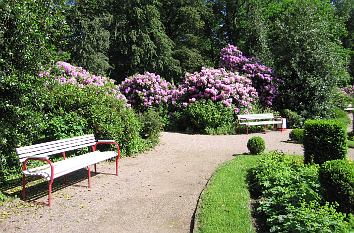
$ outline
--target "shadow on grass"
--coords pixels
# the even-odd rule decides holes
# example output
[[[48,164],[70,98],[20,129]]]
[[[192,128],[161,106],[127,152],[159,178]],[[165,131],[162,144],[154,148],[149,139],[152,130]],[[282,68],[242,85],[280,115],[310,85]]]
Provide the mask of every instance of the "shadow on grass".
[[[37,204],[41,204],[46,205],[46,203],[40,202],[39,203],[38,199],[48,196],[48,181],[42,178],[27,177],[26,192],[26,202],[29,202]],[[56,192],[70,186],[75,186],[84,188],[88,188],[88,183],[84,184],[79,183],[87,179],[87,169],[80,169],[80,170],[70,173],[66,177],[64,176],[54,179],[52,193]],[[7,182],[5,185],[1,185],[0,190],[3,193],[7,196],[15,198],[17,197],[21,197],[22,185],[22,178],[18,178]],[[99,174],[105,174],[107,173],[91,172],[91,178]],[[108,175],[115,175],[113,174],[107,174]]]
[[[250,193],[250,207],[252,219],[252,221],[254,228],[257,233],[264,233],[269,232],[269,229],[266,224],[266,218],[265,214],[260,211],[257,211],[260,205],[259,203],[261,194],[260,188],[257,184],[257,183],[255,179],[255,175],[253,169],[250,169],[247,174],[246,180],[247,178],[248,189]]]

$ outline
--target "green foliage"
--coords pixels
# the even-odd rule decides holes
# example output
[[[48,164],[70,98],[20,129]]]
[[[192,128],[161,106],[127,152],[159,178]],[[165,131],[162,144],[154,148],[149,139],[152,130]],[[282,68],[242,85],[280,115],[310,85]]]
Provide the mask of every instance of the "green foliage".
[[[282,114],[281,114],[285,119],[286,117],[287,123],[287,127],[291,129],[296,128],[302,128],[303,126],[304,118],[303,118],[297,113],[288,109],[284,109],[283,111],[282,109]]]
[[[260,154],[264,152],[265,148],[265,142],[263,138],[258,136],[254,136],[249,139],[247,143],[247,147],[249,150],[251,154]]]
[[[350,123],[350,119],[347,113],[347,112],[340,108],[333,108],[331,111],[331,118],[335,119],[339,121],[344,125],[348,125]]]
[[[120,143],[123,155],[130,155],[144,150],[151,142],[143,140],[141,136],[142,125],[137,114],[131,109],[125,107],[123,103],[111,95],[107,95],[104,87],[87,86],[84,89],[74,85],[64,85],[52,80],[39,79],[31,76],[26,76],[25,79],[29,83],[19,83],[22,85],[16,85],[18,93],[17,99],[0,103],[0,108],[1,112],[0,117],[5,130],[0,132],[0,145],[1,156],[0,165],[1,169],[0,180],[4,180],[8,175],[18,172],[20,168],[17,157],[14,152],[15,147],[24,146],[47,141],[90,133],[94,133],[98,139],[113,139]],[[8,85],[2,85],[7,88],[13,82],[17,81],[17,76],[11,76],[6,79]]]
[[[180,130],[189,132],[193,133],[212,134],[230,134],[235,132],[235,127],[233,110],[225,106],[221,103],[215,103],[210,100],[206,101],[205,100],[201,100],[187,106],[188,107],[180,111],[176,111],[171,117],[170,129],[171,128],[175,130]]]
[[[64,38],[69,29],[65,19],[66,1],[62,0],[57,1],[51,0],[47,1],[27,0],[10,0],[12,1],[1,0],[0,3],[0,68],[0,75],[7,74],[18,71],[23,72],[36,72],[41,66],[57,60],[64,55],[57,52],[64,46],[66,41]]]
[[[289,136],[290,140],[300,143],[303,143],[304,135],[304,129],[294,129],[290,132]]]
[[[108,10],[107,1],[102,1],[78,0],[71,8],[68,18],[69,18],[69,22],[72,28],[71,36],[67,48],[71,53],[71,58],[70,62],[76,65],[83,67],[93,73],[102,75],[107,74],[109,69],[113,67],[109,62],[108,51],[110,47],[110,39],[111,33],[108,29],[112,22],[112,16]]]
[[[156,145],[159,141],[160,132],[162,131],[163,127],[163,120],[158,111],[155,111],[152,107],[140,114],[140,121],[142,125],[142,129],[140,133],[140,134],[142,138],[147,140],[152,146]]]
[[[112,72],[112,77],[117,80],[121,80],[136,73],[143,73],[146,71],[154,71],[169,80],[180,75],[181,71],[177,60],[172,57],[173,42],[166,34],[162,23],[160,13],[158,9],[159,2],[157,0],[147,1],[134,0],[132,1],[110,1],[109,10],[113,17],[111,29],[111,35],[109,55],[111,64],[114,68]]]
[[[320,169],[320,178],[321,184],[325,191],[325,197],[327,201],[332,202],[337,202],[339,205],[338,210],[344,213],[354,213],[354,163],[344,160],[334,160],[332,161],[328,161],[323,164]]]
[[[340,122],[336,120],[309,120],[305,122],[304,147],[304,157],[305,163],[314,163],[321,164],[329,160],[342,159],[346,158],[347,154],[347,141],[346,126]]]
[[[270,232],[329,232],[349,232],[350,225],[346,220],[346,216],[337,212],[334,206],[329,204],[321,205],[323,202],[321,194],[322,192],[318,175],[319,165],[304,165],[296,161],[277,152],[273,152],[264,156],[260,161],[258,166],[251,170],[251,188],[255,189],[260,195],[260,207],[256,210],[266,215],[266,222]]]
[[[347,71],[348,57],[339,40],[345,31],[343,22],[335,16],[334,8],[329,1],[321,0],[300,0],[298,1],[290,0],[284,1],[273,1],[267,7],[267,21],[270,26],[267,35],[267,40],[273,59],[273,66],[283,81],[279,84],[279,93],[278,104],[279,108],[289,108],[299,113],[307,118],[313,118],[317,116],[326,116],[331,108],[331,100],[337,83],[346,82],[349,78]]]

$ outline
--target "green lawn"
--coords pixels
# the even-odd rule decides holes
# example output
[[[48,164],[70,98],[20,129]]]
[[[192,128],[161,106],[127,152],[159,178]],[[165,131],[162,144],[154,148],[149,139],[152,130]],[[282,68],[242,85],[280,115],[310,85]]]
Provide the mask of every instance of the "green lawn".
[[[217,232],[226,233],[230,232],[235,233],[256,232],[253,228],[249,203],[250,199],[246,178],[247,172],[250,168],[255,166],[260,157],[261,156],[245,155],[240,155],[231,161],[221,166],[214,174],[208,186],[201,197],[201,202],[199,212],[197,216],[197,227],[196,232],[200,233]]]

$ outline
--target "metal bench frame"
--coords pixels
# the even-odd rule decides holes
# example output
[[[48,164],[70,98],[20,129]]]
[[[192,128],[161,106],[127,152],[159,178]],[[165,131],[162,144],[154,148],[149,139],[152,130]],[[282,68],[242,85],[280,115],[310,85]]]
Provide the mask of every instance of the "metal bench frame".
[[[118,143],[113,140],[96,140],[93,134],[54,141],[16,148],[17,155],[19,156],[19,160],[22,164],[22,171],[23,175],[22,182],[22,197],[24,201],[26,198],[26,176],[40,176],[48,180],[48,205],[51,206],[52,194],[52,188],[55,177],[56,178],[81,169],[83,168],[87,168],[88,174],[88,188],[91,188],[91,171],[90,166],[94,165],[95,172],[97,172],[96,164],[107,159],[115,158],[115,164],[116,168],[115,175],[118,176],[118,164],[120,156],[120,147]],[[69,158],[66,157],[66,152],[88,147],[91,148],[91,152]],[[97,145],[110,144],[115,145],[117,151],[105,151],[101,152],[97,150]],[[46,162],[48,165],[28,169],[27,164],[30,160],[34,160]],[[54,162],[50,161],[50,157],[60,154],[64,157],[62,161]]]

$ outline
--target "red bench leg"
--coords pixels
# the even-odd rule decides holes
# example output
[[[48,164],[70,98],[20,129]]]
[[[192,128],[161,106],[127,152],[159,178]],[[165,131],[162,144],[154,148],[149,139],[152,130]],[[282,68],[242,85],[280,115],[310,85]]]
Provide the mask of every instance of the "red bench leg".
[[[23,175],[22,180],[22,199],[25,200],[26,198],[26,192],[25,188],[26,184],[26,179],[25,175]]]
[[[87,167],[88,171],[88,188],[91,188],[91,173],[90,166]]]
[[[118,162],[119,164],[118,160],[119,162],[119,157],[116,157],[115,164],[116,162],[116,176],[118,176]]]
[[[52,193],[52,188],[53,182],[51,179],[48,184],[48,203],[49,207],[51,207]]]

